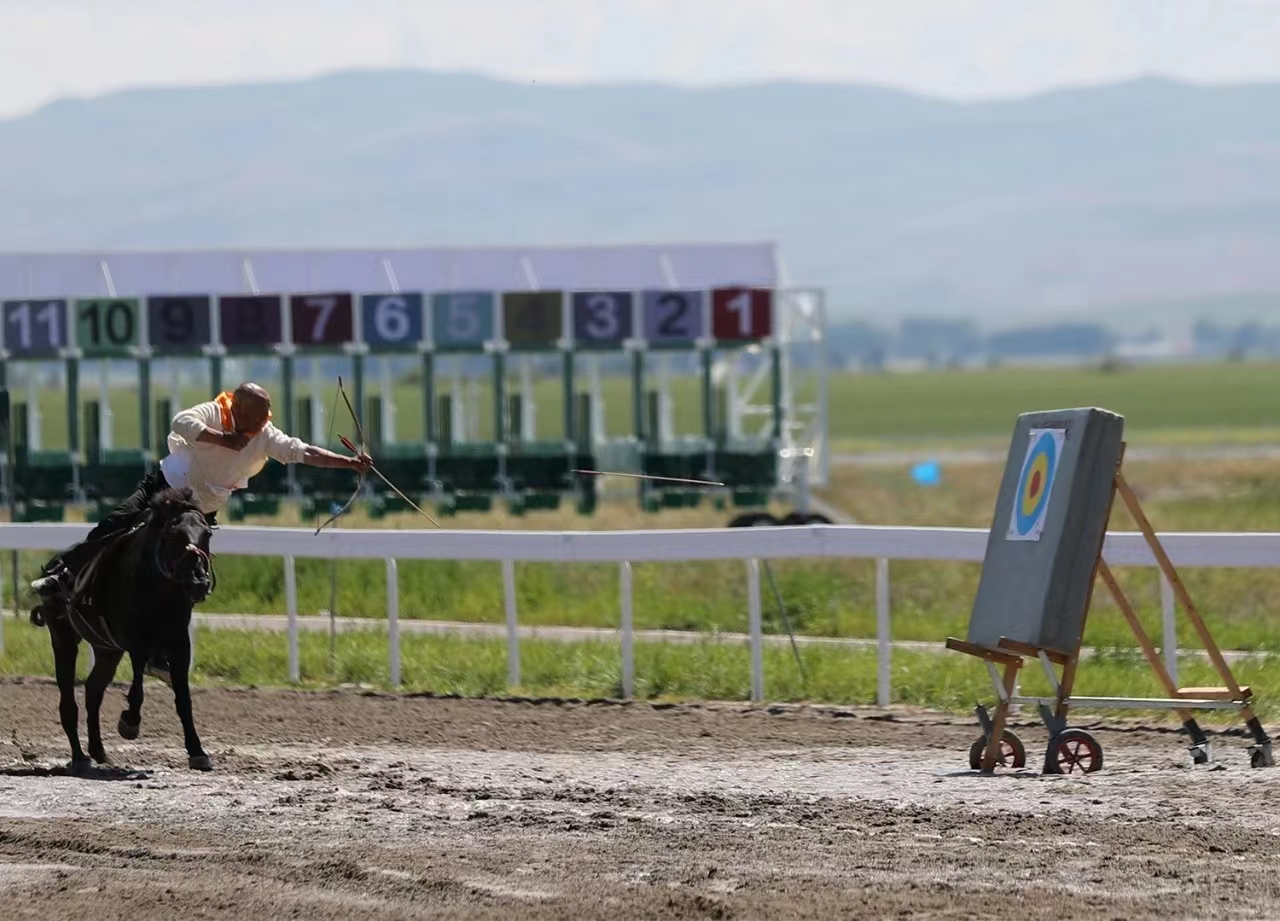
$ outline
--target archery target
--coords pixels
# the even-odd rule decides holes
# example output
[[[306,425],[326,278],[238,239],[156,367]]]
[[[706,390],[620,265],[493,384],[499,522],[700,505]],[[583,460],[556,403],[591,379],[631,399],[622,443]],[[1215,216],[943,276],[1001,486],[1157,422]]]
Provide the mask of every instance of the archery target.
[[[1014,499],[1007,539],[1038,541],[1043,531],[1046,514],[1059,463],[1065,432],[1060,429],[1031,429],[1027,453],[1023,462]]]

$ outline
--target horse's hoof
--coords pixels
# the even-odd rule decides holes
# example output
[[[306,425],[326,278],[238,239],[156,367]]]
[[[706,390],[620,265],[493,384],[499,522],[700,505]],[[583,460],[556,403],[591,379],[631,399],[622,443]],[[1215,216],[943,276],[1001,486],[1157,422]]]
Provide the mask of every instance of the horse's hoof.
[[[136,723],[130,723],[127,718],[127,712],[121,714],[118,724],[118,732],[121,737],[127,740],[133,740],[137,739],[140,733],[140,720]]]
[[[73,758],[67,765],[69,771],[74,774],[81,775],[90,771],[92,767],[91,759],[87,757],[83,757],[79,759]]]
[[[111,766],[111,762],[105,751],[100,751],[102,752],[91,753],[91,759],[99,765]]]
[[[189,767],[194,770],[205,771],[213,771],[213,766],[210,757],[206,754],[202,754],[189,757]]]

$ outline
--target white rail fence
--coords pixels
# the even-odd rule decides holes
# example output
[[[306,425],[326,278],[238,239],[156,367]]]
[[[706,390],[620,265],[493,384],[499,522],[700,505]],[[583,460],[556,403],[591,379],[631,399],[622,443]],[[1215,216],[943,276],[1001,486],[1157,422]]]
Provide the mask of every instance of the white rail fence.
[[[808,558],[874,559],[877,630],[877,701],[882,706],[890,703],[891,619],[890,564],[892,560],[982,562],[990,533],[984,529],[811,525],[801,527],[620,531],[330,530],[317,535],[311,529],[231,526],[216,530],[212,549],[218,554],[281,557],[283,561],[288,643],[288,665],[291,681],[299,680],[296,559],[384,559],[386,566],[390,684],[401,684],[398,559],[501,562],[505,604],[509,686],[520,684],[520,662],[514,562],[611,562],[619,564],[622,689],[625,697],[632,697],[635,683],[631,563],[742,560],[746,564],[752,700],[764,700],[762,605],[760,587],[760,560]],[[1280,532],[1208,533],[1177,532],[1159,535],[1168,554],[1177,568],[1280,568]],[[68,546],[87,534],[88,524],[0,524],[0,550],[53,550]],[[1140,533],[1112,532],[1107,537],[1103,556],[1112,567],[1156,567],[1156,561]],[[1174,596],[1162,578],[1163,653],[1175,670],[1177,647]]]

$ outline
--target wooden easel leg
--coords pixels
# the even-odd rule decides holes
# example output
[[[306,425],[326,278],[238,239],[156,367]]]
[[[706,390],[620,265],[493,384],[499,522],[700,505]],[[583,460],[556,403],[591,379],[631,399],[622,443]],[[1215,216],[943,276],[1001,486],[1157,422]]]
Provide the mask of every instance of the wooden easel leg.
[[[992,730],[985,749],[980,769],[985,773],[993,772],[998,760],[1010,706],[1009,698],[1013,695],[1021,662],[1012,661],[1005,664],[1002,682],[1004,693],[996,708],[992,723]]]
[[[1177,698],[1180,694],[1163,661],[1156,652],[1153,642],[1138,618],[1132,605],[1107,564],[1103,561],[1100,565],[1099,572],[1136,638],[1148,663],[1168,697]],[[1209,759],[1208,738],[1189,710],[1179,709],[1177,713],[1192,742],[1193,756],[1198,763],[1203,763]]]
[[[1160,542],[1135,495],[1122,474],[1117,473],[1116,486],[1126,506],[1138,525],[1161,570],[1168,581],[1200,638],[1211,661],[1228,690],[1238,699],[1243,699],[1241,689],[1176,570]],[[1240,709],[1241,715],[1254,738],[1259,754],[1269,760],[1271,740],[1250,707],[1243,704]]]
[[[1116,476],[1116,484],[1126,506],[1138,525],[1161,570],[1169,582],[1201,639],[1211,660],[1227,688],[1235,695],[1240,696],[1240,688],[1189,594],[1143,511],[1135,495],[1121,473]]]

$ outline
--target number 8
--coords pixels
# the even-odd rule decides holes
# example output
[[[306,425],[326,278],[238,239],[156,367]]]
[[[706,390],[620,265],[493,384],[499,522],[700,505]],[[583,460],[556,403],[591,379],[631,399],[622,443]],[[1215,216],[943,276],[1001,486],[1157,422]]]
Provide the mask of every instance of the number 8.
[[[379,300],[376,305],[374,315],[374,325],[380,341],[397,341],[405,339],[410,334],[410,321],[407,304],[403,298],[398,296],[389,296]]]

